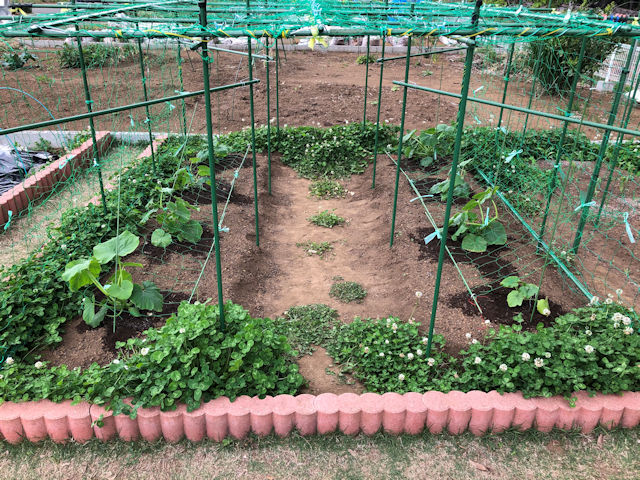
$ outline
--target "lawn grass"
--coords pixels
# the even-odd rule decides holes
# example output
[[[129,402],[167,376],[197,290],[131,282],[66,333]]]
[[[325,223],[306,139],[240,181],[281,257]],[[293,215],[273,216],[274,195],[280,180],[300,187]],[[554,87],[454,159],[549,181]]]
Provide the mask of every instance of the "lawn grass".
[[[587,435],[574,432],[555,431],[548,434],[533,431],[521,433],[514,431],[477,438],[469,434],[457,436],[446,435],[392,436],[384,435],[348,437],[340,434],[312,437],[302,437],[296,434],[284,439],[271,436],[264,438],[252,437],[241,441],[190,443],[186,441],[171,445],[161,442],[151,444],[142,442],[130,443],[119,442],[57,445],[50,442],[34,445],[27,442],[17,446],[1,444],[0,471],[4,480],[48,479],[155,479],[291,479],[470,479],[556,479],[571,480],[616,479],[625,480],[638,479],[640,468],[640,429],[608,431],[599,430]]]

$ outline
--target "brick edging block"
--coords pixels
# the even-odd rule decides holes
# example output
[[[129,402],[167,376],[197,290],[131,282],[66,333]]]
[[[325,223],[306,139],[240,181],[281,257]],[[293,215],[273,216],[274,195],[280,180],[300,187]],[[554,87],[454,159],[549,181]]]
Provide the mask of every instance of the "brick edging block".
[[[93,159],[93,146],[92,139],[88,139],[78,147],[74,148],[70,152],[15,186],[0,196],[0,227],[8,222],[8,211],[12,210],[12,215],[16,216],[21,212],[28,209],[31,202],[40,198],[51,191],[58,182],[63,181],[70,177],[76,168],[84,169],[89,167]],[[96,144],[99,152],[102,153],[108,149],[112,141],[111,133],[107,131],[96,132]]]
[[[553,429],[580,429],[584,434],[592,431],[598,424],[609,429],[615,427],[631,428],[640,424],[640,392],[626,392],[620,395],[596,395],[591,397],[585,392],[578,392],[576,406],[572,408],[563,397],[525,399],[521,393],[506,393],[473,391],[466,393],[455,391],[447,393],[432,391],[427,393],[341,394],[324,393],[317,396],[305,394],[296,396],[282,395],[264,398],[241,396],[232,402],[224,396],[201,405],[196,411],[187,412],[185,405],[179,405],[175,411],[163,412],[157,407],[139,409],[135,420],[123,414],[115,416],[100,406],[83,403],[72,405],[71,401],[56,403],[47,400],[19,403],[6,402],[0,405],[0,438],[14,444],[26,440],[36,442],[49,438],[55,442],[64,442],[71,439],[81,443],[95,437],[103,441],[118,438],[125,441],[139,440],[177,442],[185,437],[194,442],[209,439],[220,441],[227,437],[241,439],[249,434],[287,436],[295,429],[302,435],[324,434],[339,431],[351,436],[360,433],[371,435],[379,431],[389,434],[419,434],[425,430],[435,435],[446,431],[454,435],[468,431],[475,435],[502,432],[509,428],[524,430],[532,428],[545,432]]]

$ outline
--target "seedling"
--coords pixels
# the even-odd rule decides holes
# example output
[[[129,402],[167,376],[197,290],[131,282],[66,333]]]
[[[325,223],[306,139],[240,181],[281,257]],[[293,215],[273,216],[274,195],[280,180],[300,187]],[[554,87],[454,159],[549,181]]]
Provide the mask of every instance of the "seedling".
[[[310,190],[310,194],[321,199],[338,198],[343,197],[346,193],[345,189],[339,182],[332,180],[324,179],[312,182],[309,188]]]
[[[327,210],[319,213],[308,218],[308,221],[318,226],[328,228],[332,228],[335,226],[341,225],[345,223],[345,219]]]
[[[539,292],[539,288],[536,284],[526,283],[517,276],[510,276],[503,279],[500,284],[501,285],[506,288],[512,289],[507,296],[507,303],[510,308],[513,308],[521,306],[525,300],[530,300],[536,296]],[[539,306],[546,307],[547,312],[549,307],[547,299],[538,302]],[[540,312],[546,315],[549,313]],[[540,303],[546,302],[546,305]]]
[[[310,242],[297,243],[296,246],[301,247],[309,256],[316,255],[323,258],[325,254],[334,249],[330,242],[319,242],[308,241]]]
[[[344,303],[349,303],[353,302],[357,303],[361,303],[367,294],[366,290],[358,283],[350,281],[341,281],[333,284],[329,292],[330,296]]]

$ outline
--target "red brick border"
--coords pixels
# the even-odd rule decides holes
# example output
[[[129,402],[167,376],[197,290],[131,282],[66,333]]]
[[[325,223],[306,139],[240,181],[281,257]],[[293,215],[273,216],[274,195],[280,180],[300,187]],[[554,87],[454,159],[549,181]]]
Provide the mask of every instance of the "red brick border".
[[[17,185],[0,196],[0,226],[6,224],[9,218],[7,211],[11,210],[14,216],[27,209],[32,202],[36,201],[51,191],[58,182],[63,181],[70,177],[75,169],[84,169],[90,167],[93,160],[93,149],[92,142],[90,138],[81,145],[59,159]],[[103,153],[110,147],[112,139],[110,131],[96,132],[96,141],[99,152]]]
[[[446,431],[454,435],[468,431],[475,435],[501,432],[509,428],[524,430],[533,428],[546,433],[553,428],[566,429],[578,428],[584,433],[592,431],[596,426],[632,428],[640,424],[640,393],[627,392],[621,395],[597,395],[591,398],[584,392],[578,392],[576,406],[571,408],[563,397],[525,399],[520,393],[500,394],[494,391],[487,393],[477,391],[444,393],[432,391],[423,394],[417,393],[354,394],[282,395],[262,399],[242,396],[231,402],[224,396],[210,402],[189,413],[182,404],[175,411],[161,412],[158,407],[139,409],[136,420],[124,415],[114,416],[102,407],[85,403],[74,405],[69,401],[54,403],[48,400],[20,403],[8,402],[0,405],[0,435],[11,444],[26,440],[36,442],[49,438],[57,443],[72,439],[82,443],[95,437],[103,441],[118,438],[125,441],[143,440],[176,442],[184,438],[194,441],[209,439],[220,441],[227,437],[239,439],[250,434],[287,436],[295,429],[302,435],[324,434],[339,431],[349,435],[364,434],[371,435],[379,431],[391,434],[419,434],[426,429],[434,435]],[[99,419],[103,422],[101,427],[95,425]]]

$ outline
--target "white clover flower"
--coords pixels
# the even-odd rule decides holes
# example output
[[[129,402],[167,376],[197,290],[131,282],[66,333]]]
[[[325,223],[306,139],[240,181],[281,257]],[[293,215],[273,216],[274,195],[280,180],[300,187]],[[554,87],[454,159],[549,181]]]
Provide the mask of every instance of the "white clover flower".
[[[619,296],[621,296],[623,294],[623,290],[619,288],[619,289],[616,290],[616,294]]]
[[[61,244],[60,247],[63,251],[64,250],[67,248],[66,244]]]
[[[1,381],[4,377],[4,375],[0,374],[0,379]]]
[[[588,329],[586,331],[585,329],[585,334],[588,336],[592,336],[592,331]]]
[[[430,357],[427,361],[428,366],[434,366],[436,362],[435,359],[434,359]]]
[[[399,356],[401,358],[405,358],[405,354],[404,353],[400,353]]]
[[[537,368],[541,368],[544,364],[544,360],[540,358],[535,358],[534,361],[534,366]]]
[[[506,372],[508,370],[508,366],[506,364],[502,364],[499,366],[499,370],[504,371],[502,372]]]
[[[102,228],[106,228],[106,224],[102,224],[101,227]]]
[[[622,318],[622,323],[626,326],[630,325],[631,321],[631,319],[627,316],[626,316]]]
[[[140,352],[141,354],[141,355],[145,356],[149,353],[150,349],[147,347],[143,348],[142,348]]]
[[[428,338],[427,337],[423,337],[422,339],[422,343],[425,344],[429,343],[428,342]]]
[[[472,339],[471,342],[471,344],[475,344],[479,343],[477,339]]]
[[[399,326],[395,323],[393,323],[391,327],[394,332],[397,331],[398,327]]]
[[[633,328],[630,327],[626,327],[624,330],[624,334],[629,335],[633,333]]]
[[[407,355],[407,359],[409,360],[413,360],[414,356],[414,354],[412,353],[408,353]]]
[[[403,374],[399,374],[398,376],[398,380],[400,381],[404,381],[405,377],[405,375]]]
[[[365,354],[369,353],[369,347],[364,347],[363,351],[364,351]]]
[[[385,344],[389,345],[387,344],[389,344],[389,340],[387,338],[385,341]]]
[[[487,319],[483,322],[488,325],[492,322],[488,319]]]
[[[424,353],[423,352],[421,349],[417,349],[416,351],[416,355],[419,356],[420,356]]]
[[[585,345],[584,349],[586,353],[591,354],[589,353],[593,353],[594,349],[594,347],[590,345]]]
[[[598,303],[599,303],[600,300],[598,296],[593,296],[590,301],[589,304],[590,305],[594,305]]]
[[[5,362],[7,365],[11,365],[15,363],[14,359],[11,357],[7,357],[5,361]]]
[[[594,314],[592,314],[590,318],[591,321],[595,321],[596,319],[596,315]]]
[[[480,364],[482,361],[482,359],[480,357],[476,356],[474,360],[475,365],[476,364]]]
[[[525,352],[523,353],[522,353],[521,357],[523,361],[527,361],[531,358],[529,353]]]
[[[186,331],[186,329],[184,328],[180,328],[179,331],[180,334],[184,334]]]
[[[127,370],[130,368],[126,365],[124,365],[124,369]]]
[[[547,358],[551,358],[551,353],[549,352],[545,352],[544,355]]]
[[[386,321],[387,325],[391,324],[392,320],[391,318],[387,318]]]
[[[44,365],[44,363],[40,361],[37,361],[34,365],[35,368],[38,369],[42,368]]]
[[[415,295],[417,298],[421,298],[423,295],[423,293],[419,291],[417,291],[416,290]]]
[[[623,320],[624,316],[619,312],[615,312],[612,317],[612,320],[615,321],[619,321]]]
[[[471,339],[472,338],[472,334],[468,332],[465,335],[465,336],[467,339]]]
[[[384,352],[380,352],[379,355],[379,357],[384,357],[385,356]]]
[[[613,299],[613,294],[609,293],[608,292],[607,297]]]
[[[603,302],[606,304],[612,304],[613,302],[614,301],[610,298],[608,298]]]
[[[120,363],[120,360],[118,359],[114,359],[112,363],[117,365],[118,364]]]

